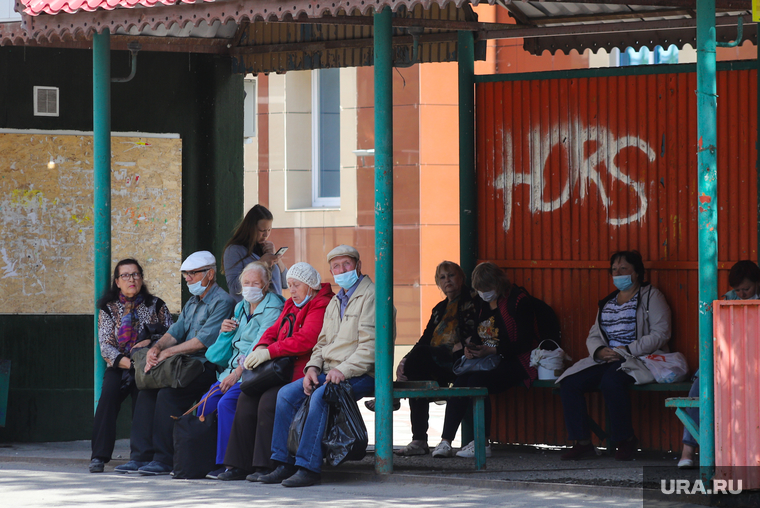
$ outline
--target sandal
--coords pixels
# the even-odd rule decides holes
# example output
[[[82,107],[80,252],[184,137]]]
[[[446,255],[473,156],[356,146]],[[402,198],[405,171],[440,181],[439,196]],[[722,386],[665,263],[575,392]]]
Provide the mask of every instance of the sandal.
[[[394,454],[402,456],[412,456],[425,455],[431,452],[429,448],[426,444],[424,447],[416,444],[412,442],[406,446],[398,450],[394,450]]]

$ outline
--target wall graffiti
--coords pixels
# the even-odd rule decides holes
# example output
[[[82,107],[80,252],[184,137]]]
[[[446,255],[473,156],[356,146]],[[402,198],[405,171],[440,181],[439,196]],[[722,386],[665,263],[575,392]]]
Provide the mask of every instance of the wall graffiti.
[[[534,126],[530,131],[528,139],[529,152],[529,172],[515,172],[513,137],[511,132],[504,132],[503,166],[506,170],[495,178],[494,187],[504,192],[504,214],[503,227],[506,232],[510,230],[513,210],[515,186],[527,184],[530,188],[530,201],[528,206],[531,213],[550,212],[557,210],[576,196],[582,204],[588,196],[591,183],[596,186],[600,200],[607,213],[607,222],[614,226],[620,226],[641,220],[646,214],[648,203],[644,184],[629,177],[617,164],[617,158],[624,150],[633,149],[641,151],[650,163],[656,159],[656,153],[647,142],[636,136],[615,137],[605,126],[584,126],[577,120],[572,122],[560,139],[558,128],[553,129],[552,141],[547,141],[551,133]],[[611,196],[604,184],[603,167],[612,179],[631,188],[638,199],[637,211],[619,217],[610,217]],[[547,200],[547,174],[550,155],[558,150],[563,150],[568,165],[559,196]],[[550,147],[542,153],[542,148]]]

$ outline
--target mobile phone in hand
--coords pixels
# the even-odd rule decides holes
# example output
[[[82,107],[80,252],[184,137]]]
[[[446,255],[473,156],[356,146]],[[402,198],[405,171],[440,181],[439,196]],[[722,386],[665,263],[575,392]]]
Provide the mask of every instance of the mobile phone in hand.
[[[275,254],[275,256],[279,256],[284,254],[288,249],[288,247],[281,247]]]

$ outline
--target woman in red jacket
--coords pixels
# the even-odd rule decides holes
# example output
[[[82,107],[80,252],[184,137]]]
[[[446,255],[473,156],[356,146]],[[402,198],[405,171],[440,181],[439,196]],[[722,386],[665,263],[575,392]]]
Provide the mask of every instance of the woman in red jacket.
[[[277,322],[264,332],[257,346],[244,360],[245,368],[251,369],[274,358],[290,356],[296,357],[292,381],[304,378],[303,370],[309,359],[322,327],[325,310],[333,295],[330,284],[322,283],[319,273],[307,263],[301,261],[290,268],[286,277],[292,298],[287,300]],[[224,462],[227,469],[217,477],[221,480],[255,480],[258,475],[271,473],[273,466],[270,459],[276,400],[280,385],[255,396],[250,396],[243,393],[239,397]]]

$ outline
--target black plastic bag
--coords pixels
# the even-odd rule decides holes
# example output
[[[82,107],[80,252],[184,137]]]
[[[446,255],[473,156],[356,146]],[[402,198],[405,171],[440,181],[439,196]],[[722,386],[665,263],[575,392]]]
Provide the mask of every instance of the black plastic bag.
[[[308,414],[311,396],[307,396],[300,407],[295,414],[290,426],[288,435],[287,446],[289,453],[294,456],[297,454],[298,449]]]
[[[193,410],[207,400],[204,399],[179,418],[175,417],[173,436],[174,450],[174,479],[197,479],[204,478],[208,473],[216,468],[217,424],[217,412],[201,417],[190,414]]]
[[[329,406],[329,413],[326,432],[322,440],[323,454],[330,466],[337,466],[347,460],[357,461],[365,458],[368,441],[368,433],[357,404],[354,399],[352,387],[349,383],[344,381],[337,385],[330,382],[325,388],[323,399]]]

